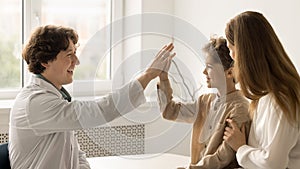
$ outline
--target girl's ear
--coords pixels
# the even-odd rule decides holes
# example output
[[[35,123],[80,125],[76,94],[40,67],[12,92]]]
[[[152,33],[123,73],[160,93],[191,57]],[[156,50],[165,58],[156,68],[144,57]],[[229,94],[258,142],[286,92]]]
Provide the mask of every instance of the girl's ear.
[[[233,67],[230,67],[229,69],[225,71],[226,78],[232,78],[234,83],[237,83],[236,78],[235,76]]]
[[[226,77],[229,78],[234,78],[233,67],[231,67],[225,71]]]

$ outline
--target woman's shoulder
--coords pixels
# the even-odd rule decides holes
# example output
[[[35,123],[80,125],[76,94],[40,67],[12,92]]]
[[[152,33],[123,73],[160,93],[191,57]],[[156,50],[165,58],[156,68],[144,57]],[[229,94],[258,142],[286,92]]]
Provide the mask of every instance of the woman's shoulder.
[[[276,109],[280,109],[280,108],[276,102],[275,97],[270,93],[266,95],[261,97],[259,100],[258,104],[258,108],[260,109],[264,109],[268,108],[269,110],[269,108]]]

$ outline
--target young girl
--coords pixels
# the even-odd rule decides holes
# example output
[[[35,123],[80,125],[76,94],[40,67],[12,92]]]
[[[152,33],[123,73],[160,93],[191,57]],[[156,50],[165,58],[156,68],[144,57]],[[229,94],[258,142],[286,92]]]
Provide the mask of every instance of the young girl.
[[[226,124],[226,119],[231,118],[238,122],[239,127],[242,123],[246,123],[249,129],[250,121],[248,110],[248,102],[244,96],[235,88],[235,81],[232,69],[233,63],[225,38],[211,38],[210,42],[202,49],[207,54],[206,63],[206,69],[202,72],[206,75],[208,88],[218,88],[218,94],[211,93],[201,95],[196,103],[177,103],[172,100],[172,89],[169,82],[167,73],[163,73],[159,76],[160,80],[158,87],[159,104],[164,118],[170,120],[178,121],[182,122],[193,123],[193,127],[191,147],[191,168],[209,168],[213,169],[224,168],[231,168],[238,167],[235,157],[235,152],[228,144],[223,141],[223,135]]]

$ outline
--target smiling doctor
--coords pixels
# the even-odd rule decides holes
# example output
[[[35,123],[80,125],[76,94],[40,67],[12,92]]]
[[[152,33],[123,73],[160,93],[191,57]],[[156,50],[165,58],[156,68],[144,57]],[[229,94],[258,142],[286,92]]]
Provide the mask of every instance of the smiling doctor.
[[[78,35],[73,29],[59,26],[48,25],[46,26],[37,28],[33,33],[28,43],[23,50],[23,59],[27,62],[29,70],[33,75],[29,84],[23,88],[16,98],[11,111],[9,132],[10,136],[9,145],[9,152],[11,167],[15,169],[44,169],[48,168],[59,169],[85,169],[90,168],[85,156],[84,152],[80,150],[76,137],[74,135],[74,130],[91,127],[95,127],[111,121],[132,110],[145,102],[144,90],[149,82],[156,77],[163,71],[169,69],[171,61],[175,55],[172,51],[174,47],[173,44],[166,45],[159,51],[150,66],[136,79],[130,82],[121,88],[100,99],[91,101],[72,101],[70,96],[63,86],[72,83],[74,70],[79,61],[76,55],[76,45],[78,41]],[[117,104],[114,99],[120,100]]]

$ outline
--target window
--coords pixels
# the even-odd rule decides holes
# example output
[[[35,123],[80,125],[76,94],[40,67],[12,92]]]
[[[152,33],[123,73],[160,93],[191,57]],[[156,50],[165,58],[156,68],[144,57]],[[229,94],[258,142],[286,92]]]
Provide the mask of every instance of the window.
[[[1,65],[0,72],[0,92],[1,94],[0,99],[12,99],[20,89],[29,80],[29,74],[26,63],[21,60],[22,44],[26,43],[32,31],[38,26],[51,24],[69,26],[75,29],[79,35],[79,47],[77,51],[78,56],[81,63],[77,68],[75,72],[74,81],[73,85],[76,85],[76,88],[88,88],[95,85],[99,88],[92,90],[100,90],[107,89],[110,83],[112,63],[111,51],[101,51],[101,49],[110,49],[110,43],[111,36],[110,29],[107,28],[112,21],[113,7],[112,0],[27,0],[0,0],[0,18],[2,22],[0,29],[0,61]],[[89,54],[86,46],[91,39],[99,38],[98,45],[103,47],[92,51],[95,54]],[[80,90],[78,96],[94,94],[84,90]],[[98,31],[107,31],[100,37],[95,37]],[[75,87],[71,85],[66,87],[74,94],[73,88]],[[94,84],[99,82],[101,80],[101,87]],[[95,55],[98,53],[106,53],[102,56]],[[120,7],[115,8],[120,10]]]
[[[80,46],[77,51],[81,64],[77,69],[75,73],[75,80],[88,80],[91,78],[95,78],[99,80],[106,80],[110,78],[109,69],[110,65],[106,65],[110,62],[110,57],[104,58],[103,63],[96,72],[92,69],[96,69],[95,58],[92,58],[93,55],[89,54],[82,54],[82,50],[83,50],[90,39],[92,39],[95,34],[109,24],[111,20],[111,11],[110,5],[111,5],[109,0],[84,0],[84,4],[82,0],[39,0],[40,4],[41,5],[36,7],[40,9],[40,14],[34,13],[36,19],[38,24],[41,25],[53,24],[69,26],[73,28],[78,32],[79,36],[79,40]],[[99,45],[109,46],[109,31],[104,36],[96,38],[101,38]],[[95,76],[91,77],[91,73],[96,73]],[[106,51],[98,51],[99,53],[103,53]],[[90,52],[96,53],[97,51],[89,51]]]
[[[22,1],[16,0],[0,0],[0,18],[1,22],[0,31],[0,65],[1,63],[0,72],[0,90],[13,90],[20,89],[21,85],[21,74],[22,70],[21,65],[22,61],[20,57],[21,53],[22,35]]]

